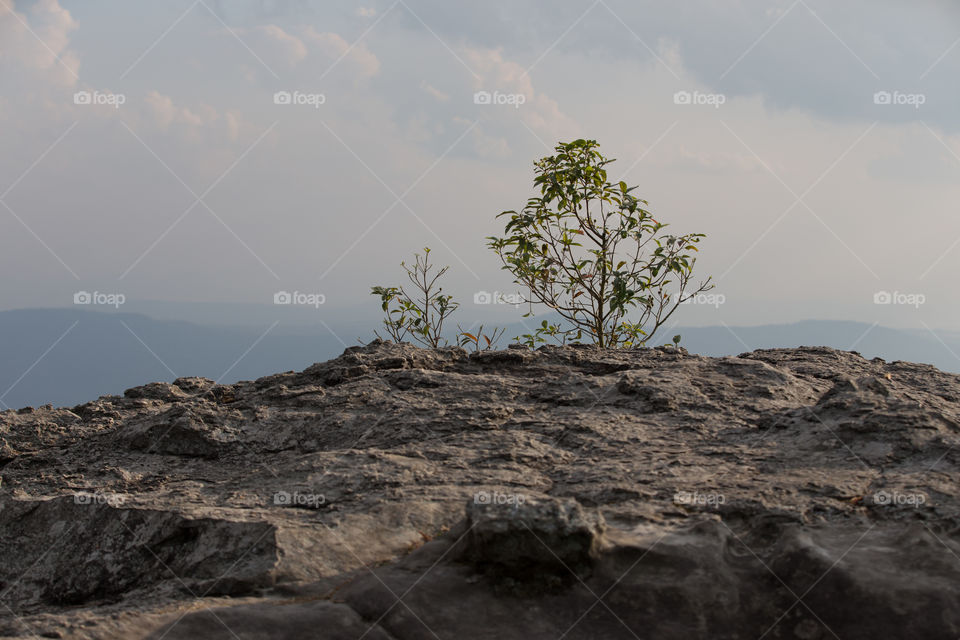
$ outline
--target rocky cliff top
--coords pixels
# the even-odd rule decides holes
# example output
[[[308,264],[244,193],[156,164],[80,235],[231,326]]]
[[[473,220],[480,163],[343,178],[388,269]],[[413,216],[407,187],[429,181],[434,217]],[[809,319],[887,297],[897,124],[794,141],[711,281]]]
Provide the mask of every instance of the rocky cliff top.
[[[127,638],[313,638],[323,628],[328,638],[852,638],[960,636],[960,378],[925,365],[875,360],[826,348],[762,350],[726,358],[699,357],[671,347],[620,352],[578,346],[468,353],[458,348],[427,350],[377,341],[310,368],[226,386],[199,377],[154,383],[72,407],[0,412],[0,637]]]

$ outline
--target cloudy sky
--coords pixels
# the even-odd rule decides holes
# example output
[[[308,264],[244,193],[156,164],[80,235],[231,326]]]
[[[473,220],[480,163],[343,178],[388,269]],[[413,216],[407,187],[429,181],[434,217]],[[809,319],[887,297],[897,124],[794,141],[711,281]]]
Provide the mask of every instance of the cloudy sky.
[[[449,289],[470,305],[475,291],[514,291],[483,239],[499,230],[496,213],[521,206],[531,193],[532,163],[560,140],[593,137],[616,162],[611,172],[638,186],[654,213],[678,232],[706,232],[697,269],[714,278],[725,304],[684,309],[683,322],[753,324],[814,318],[849,319],[894,326],[960,330],[954,280],[960,266],[960,10],[954,2],[876,0],[689,1],[585,0],[454,2],[437,0],[275,1],[0,0],[0,267],[0,308],[71,306],[75,291],[117,292],[132,300],[271,303],[276,290],[323,293],[328,311],[373,304],[368,287],[397,281],[400,261],[427,244],[449,269]],[[896,292],[891,304],[874,304],[876,293]]]

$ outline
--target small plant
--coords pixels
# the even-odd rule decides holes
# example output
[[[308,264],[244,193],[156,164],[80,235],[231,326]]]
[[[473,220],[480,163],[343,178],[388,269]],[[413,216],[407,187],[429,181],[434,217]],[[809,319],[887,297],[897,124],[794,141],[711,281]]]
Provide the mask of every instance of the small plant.
[[[548,337],[562,345],[566,345],[568,339],[580,340],[582,336],[582,330],[569,331],[561,329],[560,325],[543,320],[540,326],[537,327],[532,334],[526,334],[514,337],[515,344],[520,344],[532,349],[537,347],[537,345],[548,343]]]
[[[535,333],[526,336],[528,345],[542,341],[543,336],[586,334],[600,347],[625,347],[646,344],[682,302],[712,288],[709,278],[688,295],[684,295],[691,283],[697,245],[704,234],[671,235],[661,234],[666,225],[659,222],[644,208],[648,203],[632,194],[636,187],[608,182],[606,166],[614,161],[600,154],[597,141],[582,139],[556,146],[556,154],[536,161],[534,185],[541,195],[529,199],[523,211],[505,211],[499,215],[509,217],[502,237],[489,237],[489,244],[518,283],[531,291],[527,302],[545,304],[573,326],[564,330],[546,323]],[[637,315],[633,321],[627,316],[634,311]]]
[[[383,324],[389,338],[398,343],[402,342],[408,337],[427,347],[435,348],[447,345],[447,340],[442,337],[443,326],[446,320],[459,306],[450,295],[444,295],[442,287],[437,286],[438,279],[446,273],[449,267],[444,267],[431,275],[434,266],[429,261],[430,248],[424,248],[424,255],[415,254],[415,263],[410,267],[404,262],[400,262],[414,288],[411,296],[403,286],[391,287],[373,286],[371,293],[380,296],[382,308],[386,315]]]
[[[680,347],[681,335],[677,335],[673,336],[672,341],[672,346],[677,349],[681,348]],[[666,347],[670,347],[671,345],[670,343],[666,343],[662,346]]]
[[[458,324],[458,331],[459,345],[465,348],[472,347],[474,352],[485,351],[495,348],[499,340],[503,335],[506,329],[504,328],[494,328],[489,335],[484,333],[484,326],[480,325],[478,329],[473,333],[465,331]]]

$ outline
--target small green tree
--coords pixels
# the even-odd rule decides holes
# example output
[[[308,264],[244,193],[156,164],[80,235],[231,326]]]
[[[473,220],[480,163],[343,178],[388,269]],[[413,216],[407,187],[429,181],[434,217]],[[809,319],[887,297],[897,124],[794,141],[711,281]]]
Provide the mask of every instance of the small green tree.
[[[567,332],[584,332],[600,347],[623,347],[647,343],[682,302],[712,288],[709,278],[687,295],[692,278],[696,245],[705,234],[669,235],[660,233],[667,226],[654,219],[645,200],[637,198],[625,182],[610,183],[605,166],[614,161],[600,154],[597,141],[582,139],[556,146],[556,154],[536,161],[534,185],[541,194],[528,200],[523,212],[505,211],[497,217],[508,216],[503,237],[489,237],[489,244],[518,283],[530,291],[528,302],[545,304],[573,325]],[[639,313],[633,322],[627,318],[632,311]]]
[[[382,308],[386,315],[383,324],[388,335],[394,342],[401,343],[408,336],[425,346],[433,348],[446,345],[447,341],[442,335],[444,321],[459,307],[459,303],[454,302],[452,296],[443,294],[443,289],[437,285],[437,280],[447,272],[448,266],[431,275],[433,266],[429,261],[430,248],[424,248],[424,255],[415,254],[415,263],[410,267],[404,262],[400,262],[414,288],[414,292],[412,296],[402,287],[391,287],[373,286],[371,293],[380,296]]]

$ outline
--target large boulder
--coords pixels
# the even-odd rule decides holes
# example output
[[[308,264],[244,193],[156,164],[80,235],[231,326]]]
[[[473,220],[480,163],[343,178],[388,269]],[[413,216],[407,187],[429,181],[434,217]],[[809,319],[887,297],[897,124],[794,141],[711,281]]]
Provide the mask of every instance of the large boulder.
[[[466,557],[481,571],[523,582],[563,584],[579,576],[586,575],[600,551],[605,525],[602,515],[595,511],[587,512],[574,498],[560,498],[493,491],[478,493],[468,501],[466,511],[467,542]]]

